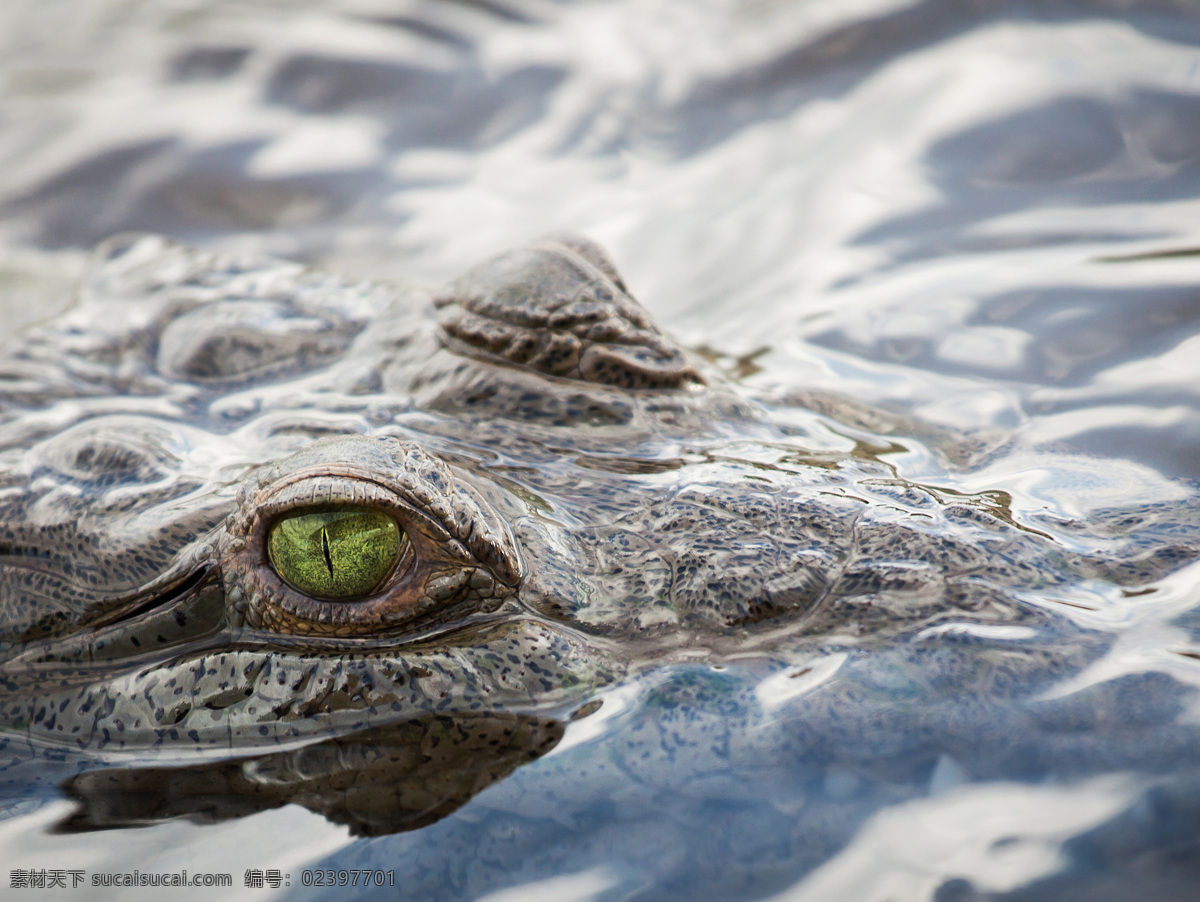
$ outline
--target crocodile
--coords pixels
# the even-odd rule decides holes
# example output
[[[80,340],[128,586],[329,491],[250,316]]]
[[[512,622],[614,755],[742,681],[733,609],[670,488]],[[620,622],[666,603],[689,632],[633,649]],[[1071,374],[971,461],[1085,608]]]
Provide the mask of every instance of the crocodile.
[[[191,249],[153,235],[118,235],[97,249],[72,309],[9,340],[0,359],[0,746],[22,781],[48,756],[77,756],[66,789],[81,805],[63,829],[93,829],[187,815],[225,818],[296,801],[367,834],[426,825],[561,740],[566,723],[595,713],[609,687],[665,662],[762,659],[783,668],[825,648],[859,648],[959,623],[1038,626],[1056,615],[1033,600],[1091,579],[1135,591],[1196,556],[1188,542],[1163,540],[1163,512],[1125,513],[1067,543],[1020,521],[1002,490],[971,495],[903,479],[888,458],[911,442],[804,398],[784,415],[756,400],[710,357],[674,342],[634,298],[607,252],[582,236],[550,236],[477,265],[441,291],[345,279],[289,262]],[[1070,644],[989,658],[990,676],[1083,666],[1096,649]]]

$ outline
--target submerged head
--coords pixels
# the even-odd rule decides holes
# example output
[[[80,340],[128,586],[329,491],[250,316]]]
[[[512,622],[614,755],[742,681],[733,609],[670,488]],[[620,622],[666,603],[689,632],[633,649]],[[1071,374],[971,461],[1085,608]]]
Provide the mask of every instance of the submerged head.
[[[629,294],[607,255],[581,238],[545,241],[481,264],[439,296],[343,282],[290,265],[230,260],[143,238],[112,243],[77,309],[9,349],[40,377],[13,385],[3,408],[8,441],[0,453],[0,627],[6,680],[0,688],[0,738],[71,747],[91,755],[164,748],[225,764],[232,755],[296,769],[296,786],[337,795],[343,762],[383,742],[431,742],[443,735],[466,756],[453,766],[511,768],[563,735],[548,725],[592,709],[596,691],[632,671],[678,660],[732,656],[794,661],[826,641],[854,646],[949,614],[1009,622],[1041,616],[1020,604],[1020,591],[1068,579],[1069,557],[1013,522],[991,497],[948,494],[902,481],[859,435],[842,450],[811,450],[671,341]],[[436,773],[382,768],[386,785],[437,783]],[[286,802],[252,781],[237,792]],[[202,771],[227,787],[243,779]]]

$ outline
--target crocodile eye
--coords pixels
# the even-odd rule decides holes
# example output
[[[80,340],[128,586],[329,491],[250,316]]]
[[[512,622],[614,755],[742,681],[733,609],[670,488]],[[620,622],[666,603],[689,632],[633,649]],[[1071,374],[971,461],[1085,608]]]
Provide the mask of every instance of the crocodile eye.
[[[385,513],[369,508],[341,506],[335,508],[303,510],[279,519],[270,528],[268,546],[271,565],[281,578],[296,590],[312,597],[331,599],[351,599],[366,596],[381,585],[392,570],[407,540],[394,519]]]
[[[492,613],[516,593],[522,577],[516,545],[504,521],[477,490],[446,463],[411,444],[386,437],[342,436],[318,441],[267,469],[252,470],[239,490],[236,510],[227,518],[216,549],[230,624],[295,636],[360,637],[452,622],[479,612]]]

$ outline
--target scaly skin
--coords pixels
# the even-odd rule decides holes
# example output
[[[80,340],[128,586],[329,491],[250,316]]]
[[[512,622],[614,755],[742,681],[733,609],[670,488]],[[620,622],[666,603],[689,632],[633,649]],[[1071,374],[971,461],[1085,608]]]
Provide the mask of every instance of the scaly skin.
[[[283,263],[232,260],[133,236],[102,247],[75,310],[9,345],[0,429],[0,745],[23,761],[59,745],[111,763],[115,753],[154,749],[160,758],[209,761],[235,796],[252,791],[220,769],[231,756],[278,764],[296,749],[396,736],[426,737],[442,729],[465,750],[452,767],[498,777],[558,739],[545,725],[591,709],[596,690],[648,665],[705,654],[796,660],[821,645],[860,646],[950,620],[1035,625],[1050,615],[1021,599],[1089,578],[1137,587],[1195,556],[1191,548],[1151,538],[1161,512],[1112,528],[1106,553],[1084,556],[1016,524],[994,496],[962,497],[903,481],[863,443],[849,454],[812,451],[670,340],[629,295],[610,259],[583,238],[549,239],[476,267],[441,295],[351,284]],[[350,601],[309,598],[280,579],[267,554],[268,529],[287,512],[343,503],[383,510],[405,531],[411,551],[372,595]],[[340,777],[311,763],[336,759],[315,753],[294,798],[371,833],[423,820],[329,808]],[[113,803],[121,771],[73,784],[76,796],[110,800],[74,820],[78,828],[181,813],[177,799],[142,808]],[[995,665],[1016,672],[1081,665],[1089,652],[1078,647],[1011,656]],[[380,781],[411,780],[419,797],[436,774],[382,769]],[[458,803],[487,783],[444,791]],[[509,746],[478,739],[495,729],[514,739]],[[281,805],[291,796],[277,787],[261,797]]]

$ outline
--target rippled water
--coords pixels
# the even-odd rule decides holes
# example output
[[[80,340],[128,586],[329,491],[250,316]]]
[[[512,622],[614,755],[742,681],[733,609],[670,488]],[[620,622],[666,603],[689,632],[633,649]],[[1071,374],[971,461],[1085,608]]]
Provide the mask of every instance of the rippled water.
[[[607,245],[637,295],[675,337],[717,362],[787,425],[800,403],[870,432],[902,436],[885,458],[904,478],[950,491],[1004,493],[1011,518],[1068,543],[1072,524],[1115,506],[1195,504],[1200,466],[1200,14],[1187,2],[1014,3],[948,0],[715,0],[360,2],[313,4],[104,2],[6,3],[0,13],[0,269],[6,332],[65,304],[88,247],[118,230],[150,230],[206,247],[263,251],[359,276],[438,284],[480,258],[554,229],[583,231]],[[1029,600],[1106,643],[1104,653],[1018,710],[994,696],[904,683],[923,672],[832,655],[808,673],[772,672],[753,661],[675,662],[608,691],[601,712],[569,726],[561,744],[430,827],[366,840],[296,805],[210,826],[176,820],[135,831],[50,835],[71,804],[35,793],[7,804],[0,841],[8,867],[228,871],[246,897],[342,897],[297,885],[301,867],[390,869],[411,898],[564,899],[1192,899],[1200,876],[1199,573],[1185,566],[1134,598],[1101,584]],[[943,631],[938,643],[1030,643],[1028,627],[974,624]],[[243,871],[258,867],[293,873],[291,889],[241,889]],[[826,682],[857,689],[853,710],[827,708]]]

